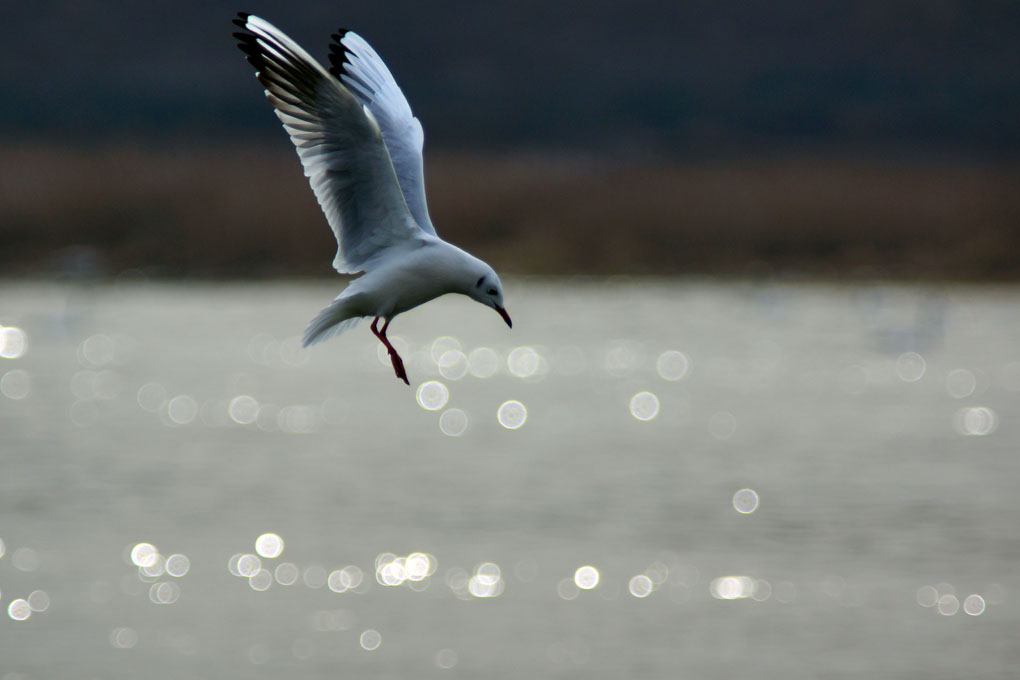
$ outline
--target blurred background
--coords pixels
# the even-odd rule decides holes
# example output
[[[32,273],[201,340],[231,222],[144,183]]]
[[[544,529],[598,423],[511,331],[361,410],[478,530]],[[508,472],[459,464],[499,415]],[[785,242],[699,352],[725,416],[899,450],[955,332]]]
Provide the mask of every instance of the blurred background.
[[[263,13],[324,61],[330,34],[341,24],[362,33],[387,61],[425,128],[430,211],[442,234],[513,273],[794,275],[852,277],[1015,279],[1020,245],[1018,173],[1020,146],[1020,9],[1015,2],[753,2],[731,1],[679,3],[467,2],[253,3],[246,11]],[[230,35],[233,4],[185,1],[169,3],[9,3],[0,32],[7,66],[0,76],[0,216],[0,262],[7,273],[53,272],[78,266],[113,275],[130,269],[172,276],[328,275],[331,240],[289,144]]]
[[[598,678],[1014,678],[1020,661],[1020,538],[1015,485],[1020,476],[1020,125],[1020,3],[1008,0],[861,2],[299,2],[42,2],[0,9],[0,184],[0,680],[64,677],[269,678],[375,677]],[[428,204],[440,234],[489,261],[502,276],[514,328],[460,296],[446,296],[397,318],[389,333],[406,361],[412,388],[394,379],[387,356],[365,327],[306,350],[300,332],[343,285],[330,266],[336,247],[292,149],[230,34],[236,10],[260,13],[324,60],[330,34],[342,25],[361,33],[386,60],[425,127]]]

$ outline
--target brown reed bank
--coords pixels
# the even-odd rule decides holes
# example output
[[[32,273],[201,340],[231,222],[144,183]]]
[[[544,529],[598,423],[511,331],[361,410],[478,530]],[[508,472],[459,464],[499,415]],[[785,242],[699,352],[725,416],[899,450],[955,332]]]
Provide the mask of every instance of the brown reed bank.
[[[430,211],[441,235],[491,261],[500,271],[521,274],[615,274],[860,277],[978,280],[1017,280],[1020,273],[1020,165],[910,163],[805,157],[683,164],[642,164],[536,156],[471,156],[436,153],[426,157]],[[50,274],[79,269],[102,275],[134,270],[157,275],[250,277],[328,274],[335,244],[292,151],[280,148],[149,149],[130,145],[90,149],[8,144],[0,147],[0,271],[7,275]]]

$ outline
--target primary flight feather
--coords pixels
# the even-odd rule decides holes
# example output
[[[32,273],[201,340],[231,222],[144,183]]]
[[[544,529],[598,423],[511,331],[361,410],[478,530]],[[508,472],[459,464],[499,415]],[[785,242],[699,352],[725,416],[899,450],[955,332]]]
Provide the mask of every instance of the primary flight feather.
[[[401,358],[385,334],[393,317],[446,293],[461,293],[497,311],[509,327],[512,323],[504,307],[501,282],[490,265],[438,237],[428,215],[424,187],[422,152],[424,137],[422,127],[384,62],[363,38],[345,29],[333,35],[328,70],[279,29],[257,16],[241,13],[234,21],[244,32],[233,33],[294,145],[314,193],[336,237],[338,247],[333,267],[342,274],[365,273],[354,280],[311,322],[304,335],[305,346],[329,339],[366,317],[374,317],[370,328],[388,351],[396,376],[410,385]]]

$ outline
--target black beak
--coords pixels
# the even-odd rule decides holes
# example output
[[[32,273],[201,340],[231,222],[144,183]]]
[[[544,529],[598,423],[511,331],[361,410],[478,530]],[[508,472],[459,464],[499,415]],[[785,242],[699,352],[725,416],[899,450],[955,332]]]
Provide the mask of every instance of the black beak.
[[[502,307],[494,304],[494,307],[501,316],[508,326],[508,327],[512,328],[512,323],[511,319],[506,310]]]

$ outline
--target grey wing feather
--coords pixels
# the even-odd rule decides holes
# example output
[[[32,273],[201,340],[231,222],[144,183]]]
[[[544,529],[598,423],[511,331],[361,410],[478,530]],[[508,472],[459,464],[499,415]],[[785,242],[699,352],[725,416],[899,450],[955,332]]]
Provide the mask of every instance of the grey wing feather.
[[[378,123],[371,112],[341,83],[295,42],[268,22],[256,16],[241,14],[235,23],[249,32],[234,34],[265,89],[266,95],[296,148],[306,176],[338,242],[337,254],[333,264],[339,273],[354,273],[362,270],[382,251],[422,235],[408,210]]]
[[[363,38],[354,32],[342,30],[333,36],[335,41],[330,47],[331,73],[342,81],[365,107],[369,109],[378,123],[391,158],[402,193],[411,214],[421,229],[432,235],[436,233],[428,213],[425,194],[423,160],[424,133],[420,121],[414,116],[404,95],[383,60]]]

